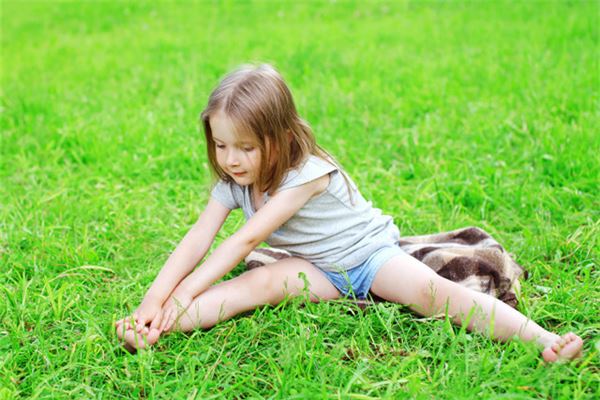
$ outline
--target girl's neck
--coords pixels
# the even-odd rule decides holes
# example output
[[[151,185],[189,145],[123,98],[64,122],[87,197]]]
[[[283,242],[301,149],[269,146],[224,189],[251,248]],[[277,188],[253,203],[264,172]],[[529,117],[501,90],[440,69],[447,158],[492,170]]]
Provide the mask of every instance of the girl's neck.
[[[253,184],[250,188],[250,191],[255,211],[259,209],[264,205],[265,193],[259,191],[257,187]]]

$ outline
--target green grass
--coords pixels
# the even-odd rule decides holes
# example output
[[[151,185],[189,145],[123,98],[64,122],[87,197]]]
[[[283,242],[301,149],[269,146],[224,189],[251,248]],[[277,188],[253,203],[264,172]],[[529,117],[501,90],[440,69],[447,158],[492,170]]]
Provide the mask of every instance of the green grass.
[[[599,13],[598,2],[393,2],[273,3],[5,2],[1,3],[2,42],[0,184],[0,399],[17,398],[339,398],[344,399],[391,398],[595,398],[600,380],[598,346],[600,294],[599,251]],[[423,320],[397,305],[381,304],[361,312],[345,301],[302,305],[297,301],[239,316],[208,331],[168,335],[152,350],[133,356],[122,351],[113,331],[113,321],[135,309],[161,266],[207,202],[210,178],[198,116],[220,75],[247,61],[270,61],[280,70],[292,88],[300,112],[312,125],[319,142],[339,159],[367,197],[395,219],[403,234],[423,234],[475,224],[492,233],[528,269],[520,310],[551,331],[576,331],[586,340],[584,360],[566,365],[544,365],[535,346],[518,342],[497,344],[442,321]],[[218,236],[217,244],[244,221],[236,212]]]

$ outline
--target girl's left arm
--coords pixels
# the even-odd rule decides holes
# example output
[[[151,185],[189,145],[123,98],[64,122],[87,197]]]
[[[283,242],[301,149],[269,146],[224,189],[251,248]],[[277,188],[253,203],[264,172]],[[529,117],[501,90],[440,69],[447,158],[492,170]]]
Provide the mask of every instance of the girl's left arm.
[[[245,225],[234,234],[227,239],[206,259],[203,264],[181,282],[172,294],[174,302],[178,304],[179,308],[185,310],[196,296],[203,292],[212,284],[229,272],[245,257],[272,233],[294,215],[313,196],[325,190],[330,178],[326,175],[300,186],[288,189],[277,193],[247,221]],[[161,324],[161,330],[169,330],[174,321],[173,309],[170,316],[165,315],[169,313],[166,309]]]

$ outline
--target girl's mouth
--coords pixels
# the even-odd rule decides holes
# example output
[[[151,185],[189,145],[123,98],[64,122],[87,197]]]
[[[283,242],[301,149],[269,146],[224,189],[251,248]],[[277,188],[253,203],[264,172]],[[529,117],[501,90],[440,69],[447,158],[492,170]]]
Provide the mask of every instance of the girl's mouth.
[[[233,175],[237,177],[241,177],[247,173],[245,172],[241,172],[243,173],[232,173]]]

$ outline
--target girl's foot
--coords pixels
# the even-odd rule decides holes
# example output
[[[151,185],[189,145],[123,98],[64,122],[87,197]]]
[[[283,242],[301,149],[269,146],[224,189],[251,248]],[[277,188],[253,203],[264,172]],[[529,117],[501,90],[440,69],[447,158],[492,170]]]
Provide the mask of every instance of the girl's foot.
[[[552,345],[544,349],[542,353],[543,359],[547,362],[566,361],[581,357],[582,353],[583,342],[581,338],[573,333],[571,332],[564,335]]]
[[[154,328],[150,330],[148,327],[144,327],[141,333],[139,333],[127,326],[124,330],[122,326],[117,331],[117,336],[125,342],[123,344],[125,349],[131,353],[135,353],[137,349],[144,349],[156,343],[160,336],[160,331]]]

